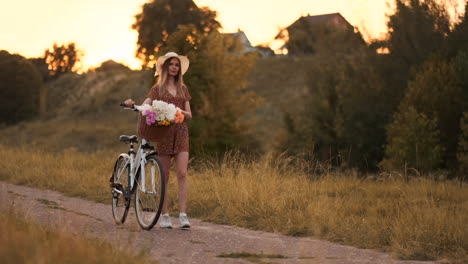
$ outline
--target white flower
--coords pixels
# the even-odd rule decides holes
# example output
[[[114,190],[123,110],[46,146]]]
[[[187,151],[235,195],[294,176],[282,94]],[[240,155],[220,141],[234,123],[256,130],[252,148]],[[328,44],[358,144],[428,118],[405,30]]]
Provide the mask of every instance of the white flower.
[[[176,110],[176,109],[175,105],[171,104],[168,104],[165,112],[166,118],[171,122],[173,122],[175,118]]]
[[[145,112],[145,110],[153,111],[152,107],[148,104],[146,104],[139,106],[135,106],[136,109],[142,113],[142,115],[146,115],[144,114]]]
[[[157,122],[165,121],[166,120],[170,122],[173,122],[175,118],[176,112],[179,108],[177,107],[173,104],[167,103],[163,101],[158,100],[154,100],[151,105],[147,104],[140,106],[136,106],[137,110],[139,110],[144,115],[145,115],[145,111],[149,110],[157,114],[155,118]]]

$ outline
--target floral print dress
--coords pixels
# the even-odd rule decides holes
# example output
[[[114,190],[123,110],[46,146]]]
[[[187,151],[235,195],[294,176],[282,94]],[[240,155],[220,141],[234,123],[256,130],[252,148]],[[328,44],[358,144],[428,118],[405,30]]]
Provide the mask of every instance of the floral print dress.
[[[137,128],[137,133],[139,137],[156,143],[156,147],[159,154],[168,155],[174,155],[180,152],[189,152],[189,137],[188,128],[185,122],[177,124],[171,124],[169,127],[152,125],[147,125],[144,118],[139,113]],[[191,97],[186,86],[182,87],[189,98],[184,99],[181,95],[177,94],[174,96],[169,93],[163,96],[160,96],[158,86],[154,85],[146,96],[152,100],[160,100],[169,103],[171,103],[183,110],[185,110],[185,102],[190,100]]]

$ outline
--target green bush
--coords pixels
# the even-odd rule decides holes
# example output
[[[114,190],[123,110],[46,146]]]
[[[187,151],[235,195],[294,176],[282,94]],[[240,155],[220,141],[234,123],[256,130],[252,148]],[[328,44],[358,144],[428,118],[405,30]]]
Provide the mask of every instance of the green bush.
[[[43,85],[42,78],[35,66],[34,66],[25,58],[17,54],[12,54],[2,49],[0,52],[0,123],[11,124],[19,122],[23,120],[29,119],[37,115],[39,111],[39,102],[40,90]]]
[[[442,158],[441,168],[456,169],[456,161],[457,143],[460,131],[459,124],[465,102],[463,87],[456,69],[459,66],[453,61],[448,61],[435,55],[420,66],[413,81],[410,82],[401,103],[403,110],[412,107],[419,113],[425,114],[429,118],[433,118],[437,119],[441,143],[445,149]]]
[[[284,145],[291,154],[308,153],[313,151],[317,159],[321,161],[332,161],[332,165],[357,168],[364,170],[376,170],[378,163],[383,158],[385,138],[385,128],[391,118],[394,107],[394,100],[390,99],[394,94],[394,90],[385,85],[382,75],[374,66],[380,63],[379,57],[365,48],[360,48],[349,54],[330,53],[318,54],[310,57],[299,73],[304,75],[304,86],[308,89],[298,104],[303,108],[296,112],[290,112],[295,106],[285,106],[286,111],[287,139]],[[287,97],[292,95],[285,94],[285,102]],[[295,70],[300,67],[291,67]]]
[[[442,159],[443,148],[440,142],[440,133],[437,127],[437,120],[429,118],[424,113],[418,113],[412,106],[411,108],[398,112],[392,124],[390,124],[387,130],[388,136],[388,143],[385,150],[385,158],[381,163],[382,167],[387,170],[401,170],[404,168],[413,168],[419,171],[427,172],[440,166]]]

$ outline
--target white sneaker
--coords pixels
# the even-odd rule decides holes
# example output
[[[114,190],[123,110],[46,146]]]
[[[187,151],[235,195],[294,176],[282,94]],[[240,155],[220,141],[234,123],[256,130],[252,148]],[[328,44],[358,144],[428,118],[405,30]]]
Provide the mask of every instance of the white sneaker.
[[[163,228],[171,229],[172,227],[172,225],[170,217],[168,213],[166,213],[162,215],[160,221],[160,227]]]
[[[180,228],[190,228],[190,223],[189,221],[186,213],[180,213],[179,216]]]

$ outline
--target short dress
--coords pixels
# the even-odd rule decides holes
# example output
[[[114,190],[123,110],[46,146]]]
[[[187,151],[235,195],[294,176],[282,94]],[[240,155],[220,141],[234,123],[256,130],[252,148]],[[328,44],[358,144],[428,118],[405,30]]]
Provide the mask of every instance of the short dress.
[[[143,116],[139,113],[137,128],[137,134],[139,137],[156,143],[156,147],[159,154],[168,155],[174,155],[180,152],[189,152],[189,135],[188,128],[185,122],[176,124],[172,124],[168,127],[164,127],[152,125],[147,125]],[[153,100],[161,100],[168,103],[171,103],[183,110],[185,110],[185,102],[190,100],[191,97],[186,86],[182,87],[187,95],[185,99],[177,93],[175,97],[168,93],[164,96],[160,96],[158,86],[154,85],[148,93],[147,97]],[[162,137],[157,134],[161,132],[161,128],[166,130],[163,137]]]

